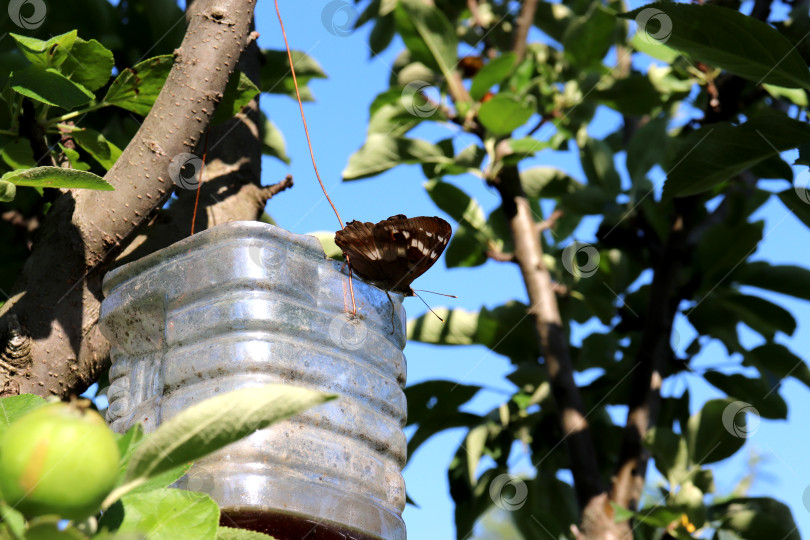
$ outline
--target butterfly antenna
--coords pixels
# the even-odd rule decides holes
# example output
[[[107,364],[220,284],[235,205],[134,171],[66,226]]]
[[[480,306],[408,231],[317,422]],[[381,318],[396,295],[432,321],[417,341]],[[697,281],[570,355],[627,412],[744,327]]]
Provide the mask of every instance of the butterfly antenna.
[[[446,322],[426,303],[422,297],[414,292],[415,296],[416,296],[427,306],[431,313],[432,313],[442,322]],[[451,296],[449,295],[443,295],[446,296]],[[439,293],[434,293],[437,294],[441,294]],[[429,292],[431,291],[427,291],[425,292]]]
[[[422,290],[413,289],[414,291],[425,292],[429,293],[443,296],[453,298],[458,298],[458,296],[447,294],[435,292],[434,291]]]
[[[336,207],[329,196],[318,171],[309,133],[306,121],[293,61],[282,19],[278,3],[278,0],[275,0],[275,7],[288,57],[295,90],[310,154],[315,175],[326,198],[333,210],[339,222],[341,230],[345,227]],[[351,264],[347,257],[347,261],[349,265],[349,283],[352,301],[353,310],[353,314],[356,314],[357,310],[354,296]]]

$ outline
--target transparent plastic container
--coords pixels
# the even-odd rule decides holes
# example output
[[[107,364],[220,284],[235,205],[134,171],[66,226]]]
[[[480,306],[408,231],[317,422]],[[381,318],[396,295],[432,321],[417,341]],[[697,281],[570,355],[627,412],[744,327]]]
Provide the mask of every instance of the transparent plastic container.
[[[353,287],[359,316],[351,319],[345,309],[351,306],[347,276],[340,263],[325,258],[319,240],[258,222],[234,222],[212,228],[108,273],[104,279],[100,326],[113,347],[107,420],[118,433],[141,421],[148,433],[178,412],[205,399],[241,387],[279,382],[339,394],[340,398],[258,432],[196,463],[179,486],[209,493],[223,509],[223,525],[250,528],[285,538],[320,538],[405,540],[406,535],[401,513],[405,504],[405,490],[401,472],[406,460],[406,439],[402,431],[406,419],[404,310],[401,295],[392,294],[393,306],[384,292],[355,278]]]

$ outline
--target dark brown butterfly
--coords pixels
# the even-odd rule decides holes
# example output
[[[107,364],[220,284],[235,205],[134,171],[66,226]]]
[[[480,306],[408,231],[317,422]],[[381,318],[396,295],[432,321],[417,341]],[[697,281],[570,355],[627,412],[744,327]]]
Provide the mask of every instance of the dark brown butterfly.
[[[451,226],[444,220],[438,217],[419,217],[409,218],[401,214],[376,223],[352,221],[346,224],[345,228],[336,232],[335,242],[348,258],[352,268],[360,277],[384,290],[396,292],[408,296],[415,296],[410,284],[424,273],[437,261],[449,242],[452,231]]]

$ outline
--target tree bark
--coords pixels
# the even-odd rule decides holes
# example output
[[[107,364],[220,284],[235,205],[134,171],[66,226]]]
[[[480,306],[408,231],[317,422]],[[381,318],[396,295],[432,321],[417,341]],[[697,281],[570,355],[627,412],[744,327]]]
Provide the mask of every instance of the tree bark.
[[[108,267],[168,198],[174,188],[167,167],[177,154],[193,152],[201,140],[229,78],[249,40],[254,0],[197,0],[190,11],[188,29],[182,44],[175,52],[174,66],[150,113],[122,155],[104,178],[116,188],[110,192],[68,190],[56,199],[43,225],[40,238],[27,261],[11,295],[0,311],[0,330],[7,331],[1,347],[7,353],[13,340],[17,351],[21,336],[27,340],[28,353],[11,369],[0,364],[0,395],[20,393],[53,394],[63,397],[83,391],[108,364],[109,345],[98,330],[102,277]]]

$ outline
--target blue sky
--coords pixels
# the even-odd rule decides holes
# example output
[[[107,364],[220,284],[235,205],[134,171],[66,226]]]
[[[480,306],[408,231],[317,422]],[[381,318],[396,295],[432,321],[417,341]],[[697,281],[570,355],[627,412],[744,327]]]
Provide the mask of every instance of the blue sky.
[[[391,64],[402,47],[398,42],[379,58],[370,59],[367,27],[347,36],[336,35],[323,26],[321,13],[328,2],[282,2],[282,13],[291,46],[315,57],[330,77],[310,83],[317,102],[304,105],[320,173],[344,220],[378,221],[394,214],[444,216],[430,200],[422,187],[424,178],[418,166],[402,166],[373,179],[344,183],[339,180],[350,155],[364,143],[369,105],[378,92],[386,89]],[[790,406],[788,421],[763,421],[740,453],[714,467],[719,494],[729,491],[748,471],[747,461],[755,454],[761,458],[750,494],[773,496],[789,505],[801,533],[810,533],[810,513],[801,500],[810,482],[806,459],[809,438],[804,437],[805,426],[810,425],[810,403],[808,389],[791,378],[783,383],[781,393]],[[262,108],[284,134],[292,164],[288,167],[274,159],[264,158],[262,180],[264,184],[276,183],[288,173],[294,174],[295,187],[272,200],[267,209],[279,225],[295,233],[336,230],[336,219],[320,190],[312,170],[297,104],[288,97],[263,95]],[[446,469],[465,432],[453,429],[430,440],[412,456],[404,474],[410,496],[420,504],[420,508],[407,507],[404,515],[410,538],[455,539],[452,503],[448,494]],[[406,346],[409,384],[431,379],[448,379],[487,387],[468,406],[468,411],[485,412],[503,401],[515,388],[504,377],[510,370],[508,361],[482,347],[440,348],[414,343]],[[527,300],[524,288],[515,265],[490,262],[476,269],[446,269],[442,260],[416,283],[419,288],[459,295],[459,300],[430,297],[431,304],[477,310],[482,306],[495,307],[510,299]],[[810,266],[810,232],[774,197],[753,218],[766,220],[766,235],[753,258],[779,264]],[[793,313],[799,325],[793,337],[780,336],[776,339],[804,358],[810,347],[810,306],[805,302],[753,289],[749,291],[779,303]],[[666,381],[663,393],[679,395],[686,386],[690,389],[693,410],[721,394],[694,375],[684,374]],[[284,48],[272,1],[258,2],[256,21],[261,48]],[[452,182],[477,198],[487,213],[499,204],[499,197],[471,175],[451,178]],[[740,359],[727,357],[724,347],[712,343],[693,361],[693,369],[732,365]],[[449,125],[419,128],[411,134],[431,140],[455,136],[457,149],[474,141],[472,137]],[[575,153],[540,154],[533,164],[558,166],[578,178],[584,178]],[[616,115],[603,110],[591,127],[591,136],[600,137],[615,130],[622,120]],[[592,240],[596,221],[585,221],[574,236],[580,241]],[[693,331],[681,319],[677,324],[681,348],[690,341]],[[406,301],[409,317],[417,317],[427,310],[417,299]],[[762,339],[742,327],[743,345],[756,346]],[[784,181],[763,183],[765,188],[780,191],[788,185]],[[625,411],[618,407],[610,413],[623,420]],[[588,328],[575,330],[575,341],[587,333]],[[517,455],[514,466],[520,471],[522,462]],[[657,186],[664,182],[659,170]]]

